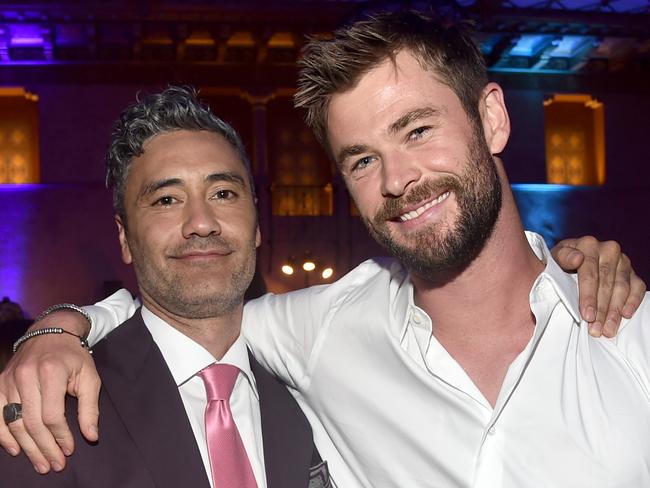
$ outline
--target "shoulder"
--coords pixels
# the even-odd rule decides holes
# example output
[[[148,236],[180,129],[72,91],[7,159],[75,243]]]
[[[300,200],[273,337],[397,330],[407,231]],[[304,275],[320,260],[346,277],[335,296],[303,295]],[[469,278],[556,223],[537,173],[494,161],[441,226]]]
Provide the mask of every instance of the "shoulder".
[[[140,360],[154,343],[152,338],[141,316],[141,309],[138,309],[133,316],[125,321],[112,331],[92,348],[94,361],[99,369],[105,366],[118,366],[125,363],[129,363]]]
[[[250,353],[251,371],[255,376],[259,398],[265,456],[265,462],[272,471],[275,481],[281,480],[280,486],[303,486],[305,481],[311,478],[311,470],[315,467],[320,467],[320,457],[314,444],[312,429],[306,417],[293,396],[282,382],[262,368]]]
[[[299,407],[295,399],[282,381],[270,373],[263,367],[258,362],[253,355],[249,352],[251,370],[255,378],[260,401],[260,408],[263,415],[268,415],[271,410],[274,415],[279,417],[274,420],[293,425],[292,428],[303,430],[311,439],[311,428],[301,409]]]
[[[257,313],[267,313],[273,310],[283,310],[306,307],[313,311],[320,310],[329,310],[341,303],[354,300],[360,295],[371,293],[375,293],[377,289],[385,289],[392,282],[401,282],[407,277],[407,272],[396,259],[385,257],[379,257],[366,260],[331,284],[320,285],[282,294],[268,294],[260,298],[247,303],[245,309],[246,314]]]

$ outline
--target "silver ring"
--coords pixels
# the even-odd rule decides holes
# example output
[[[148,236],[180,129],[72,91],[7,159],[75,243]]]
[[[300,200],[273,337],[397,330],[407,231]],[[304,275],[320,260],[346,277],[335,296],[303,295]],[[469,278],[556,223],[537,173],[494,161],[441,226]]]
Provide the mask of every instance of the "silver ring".
[[[3,407],[3,418],[6,425],[10,424],[10,423],[22,418],[22,405],[19,403],[9,403]]]

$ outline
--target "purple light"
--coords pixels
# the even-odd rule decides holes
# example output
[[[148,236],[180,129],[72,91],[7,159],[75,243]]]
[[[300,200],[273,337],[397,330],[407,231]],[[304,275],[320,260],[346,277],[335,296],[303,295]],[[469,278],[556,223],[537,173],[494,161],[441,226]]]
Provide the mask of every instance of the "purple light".
[[[12,46],[42,46],[43,42],[43,38],[12,38],[11,43]]]
[[[28,258],[26,254],[29,233],[28,224],[31,212],[33,212],[33,198],[30,196],[44,186],[35,184],[0,184],[0,208],[3,208],[3,217],[0,221],[0,295],[9,297],[19,303],[25,299],[27,292],[24,276]]]
[[[39,25],[29,24],[15,24],[10,26],[11,35],[11,39],[10,43],[12,47],[22,47],[37,46],[39,47],[43,45],[44,41],[41,31],[41,27]]]
[[[48,185],[39,184],[33,183],[4,183],[0,185],[0,194],[6,193],[8,194],[17,192],[41,189],[47,187]]]

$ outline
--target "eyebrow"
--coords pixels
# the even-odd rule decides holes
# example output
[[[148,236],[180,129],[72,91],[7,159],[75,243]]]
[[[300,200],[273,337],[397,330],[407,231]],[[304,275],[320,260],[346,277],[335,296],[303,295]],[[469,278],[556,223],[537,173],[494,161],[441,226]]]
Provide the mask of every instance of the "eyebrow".
[[[167,178],[153,181],[146,185],[139,194],[139,198],[143,198],[148,196],[154,193],[163,188],[174,186],[179,186],[183,184],[183,180],[179,178]]]
[[[180,178],[166,178],[164,179],[156,180],[146,185],[140,193],[139,198],[144,198],[156,192],[161,189],[174,186],[183,186],[184,180]],[[236,183],[244,187],[245,185],[245,179],[240,175],[233,172],[223,172],[219,173],[213,173],[206,176],[204,180],[206,182],[212,183],[222,181],[226,181]]]
[[[336,162],[339,167],[341,167],[344,160],[349,157],[358,155],[368,151],[368,146],[361,144],[357,144],[351,145],[345,147],[340,150],[336,159]]]
[[[426,117],[441,117],[442,109],[431,107],[424,107],[409,111],[403,115],[389,126],[388,131],[389,134],[393,135],[400,131],[413,122]]]
[[[388,127],[388,133],[394,135],[413,122],[428,117],[440,117],[443,111],[442,109],[433,107],[424,107],[409,111],[399,118]],[[344,147],[340,150],[337,156],[336,161],[337,165],[340,167],[345,159],[349,157],[358,155],[368,151],[369,147],[363,144],[355,144]]]
[[[245,180],[240,174],[232,172],[222,172],[220,173],[214,173],[206,176],[205,181],[213,183],[215,182],[224,181],[236,183],[242,186],[246,186]]]

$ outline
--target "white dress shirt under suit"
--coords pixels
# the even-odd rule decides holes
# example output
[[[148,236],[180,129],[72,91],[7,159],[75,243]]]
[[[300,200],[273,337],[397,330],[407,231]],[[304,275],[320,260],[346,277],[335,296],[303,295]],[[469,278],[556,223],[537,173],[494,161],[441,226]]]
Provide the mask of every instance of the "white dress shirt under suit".
[[[510,365],[494,409],[460,366],[435,339],[430,317],[413,302],[413,286],[405,269],[394,259],[369,260],[335,283],[277,296],[271,294],[246,304],[243,332],[259,362],[288,384],[312,424],[317,447],[329,464],[330,472],[337,486],[348,488],[501,487],[614,488],[650,486],[650,301],[648,295],[632,319],[624,320],[616,340],[592,338],[579,316],[576,280],[553,261],[541,237],[528,233],[529,242],[546,267],[530,291],[530,307],[537,320],[531,341]],[[133,313],[134,306],[127,292],[118,292],[98,306],[88,308],[96,324],[93,335],[103,334]]]
[[[203,380],[196,374],[214,362],[230,364],[240,369],[240,373],[237,379],[230,398],[231,410],[251,464],[258,488],[266,488],[266,482],[259,401],[255,379],[251,371],[246,343],[240,335],[219,362],[206,349],[168,324],[143,306],[142,311],[142,318],[160,351],[176,383],[204,464],[210,485],[213,486],[205,430],[204,414],[207,402]]]

